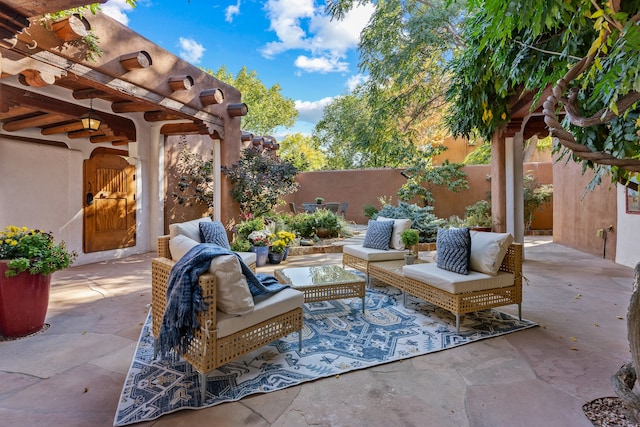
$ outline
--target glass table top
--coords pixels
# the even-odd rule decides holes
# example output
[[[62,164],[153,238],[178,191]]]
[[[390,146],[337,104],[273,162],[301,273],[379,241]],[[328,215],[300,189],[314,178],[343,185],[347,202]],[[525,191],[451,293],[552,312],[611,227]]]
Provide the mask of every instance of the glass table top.
[[[353,283],[364,282],[365,278],[344,269],[340,266],[336,265],[328,265],[326,266],[303,267],[285,268],[276,270],[276,275],[280,277],[285,282],[297,288],[300,287],[322,286],[324,285]]]

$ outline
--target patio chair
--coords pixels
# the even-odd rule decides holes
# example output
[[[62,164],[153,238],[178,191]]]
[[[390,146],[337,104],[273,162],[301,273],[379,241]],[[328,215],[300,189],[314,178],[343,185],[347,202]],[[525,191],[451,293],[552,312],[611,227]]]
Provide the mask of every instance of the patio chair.
[[[340,209],[339,214],[340,215],[344,217],[346,217],[346,213],[349,203],[347,202],[343,202],[341,205]]]
[[[289,202],[289,206],[290,210],[293,214],[297,214],[297,205],[296,207],[295,203]]]
[[[304,302],[304,293],[288,288],[266,298],[262,297],[256,298],[253,302],[254,307],[248,312],[243,308],[243,314],[234,314],[220,310],[221,301],[227,301],[238,293],[237,283],[230,278],[238,276],[234,269],[229,267],[229,259],[215,263],[221,256],[214,258],[208,271],[199,276],[198,282],[201,287],[204,300],[209,302],[209,309],[198,313],[197,319],[202,327],[193,331],[194,337],[187,352],[181,356],[199,373],[200,380],[201,402],[206,401],[206,386],[208,374],[219,367],[245,354],[298,330],[299,347],[301,350],[302,338],[302,306]],[[158,238],[158,257],[152,260],[152,335],[158,339],[167,302],[166,297],[169,275],[180,256],[185,254],[195,242],[187,242],[195,236],[176,235],[171,237],[176,243],[171,243],[170,236],[162,236]],[[239,261],[233,256],[231,260],[236,262],[234,267],[239,268]],[[256,268],[254,263],[250,268]]]
[[[308,213],[312,213],[316,211],[318,209],[318,205],[317,203],[305,202],[303,204],[304,211]]]
[[[327,202],[324,206],[325,209],[327,209],[336,214],[338,213],[338,210],[340,206],[340,203],[331,202]]]

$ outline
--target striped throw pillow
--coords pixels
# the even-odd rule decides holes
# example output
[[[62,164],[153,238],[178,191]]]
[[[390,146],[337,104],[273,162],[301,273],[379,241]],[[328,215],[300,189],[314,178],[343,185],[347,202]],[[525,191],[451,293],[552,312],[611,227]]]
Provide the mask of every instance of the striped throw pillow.
[[[460,274],[468,275],[470,262],[471,248],[471,240],[469,228],[448,228],[450,229],[439,228],[437,234],[436,249],[437,263],[437,267]]]
[[[204,243],[209,243],[217,245],[226,249],[230,249],[230,245],[228,239],[226,231],[224,227],[220,221],[214,221],[210,222],[200,222],[199,225],[201,241]]]
[[[372,249],[389,250],[389,247],[393,230],[394,222],[393,220],[387,221],[383,221],[369,220],[365,238],[363,243],[363,247]]]

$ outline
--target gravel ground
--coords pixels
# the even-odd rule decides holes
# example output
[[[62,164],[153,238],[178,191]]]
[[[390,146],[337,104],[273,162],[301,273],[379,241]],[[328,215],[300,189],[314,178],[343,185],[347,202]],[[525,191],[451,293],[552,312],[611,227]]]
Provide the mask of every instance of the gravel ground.
[[[607,397],[596,399],[582,406],[584,413],[594,426],[599,427],[638,427],[640,424],[630,422],[626,414],[626,410],[623,405],[621,400],[617,397]]]

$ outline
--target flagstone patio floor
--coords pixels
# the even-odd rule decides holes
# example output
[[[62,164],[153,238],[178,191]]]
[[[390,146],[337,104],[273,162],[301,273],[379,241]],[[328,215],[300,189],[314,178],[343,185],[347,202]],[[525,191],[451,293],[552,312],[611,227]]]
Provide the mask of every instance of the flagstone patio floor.
[[[633,269],[553,243],[550,236],[528,236],[525,244],[523,317],[539,323],[539,327],[451,349],[317,381],[201,410],[184,410],[137,426],[354,426],[592,426],[582,411],[582,405],[596,398],[615,395],[610,384],[610,376],[631,357],[626,335],[627,308],[633,281]],[[20,340],[0,342],[0,426],[110,426],[151,298],[150,262],[153,252],[124,259],[69,268],[54,275],[47,321],[50,326],[45,332]],[[319,264],[341,264],[341,253],[324,253],[292,257],[279,267]],[[504,312],[517,314],[517,306],[503,307]],[[258,271],[271,272],[275,266],[269,264]]]

